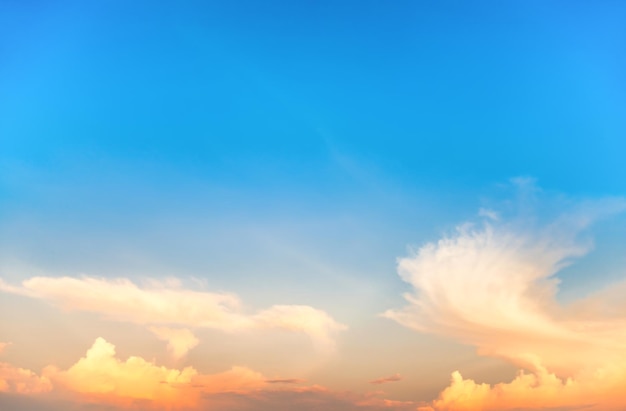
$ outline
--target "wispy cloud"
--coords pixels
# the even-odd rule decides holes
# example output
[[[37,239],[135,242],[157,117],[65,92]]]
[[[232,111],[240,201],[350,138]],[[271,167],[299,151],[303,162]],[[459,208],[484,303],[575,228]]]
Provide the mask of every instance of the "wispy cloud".
[[[10,343],[2,342],[0,342],[0,354],[2,354],[6,348],[10,345]]]
[[[306,380],[300,379],[290,378],[292,379],[270,379],[266,380],[267,383],[272,384],[300,384],[306,382]]]
[[[0,290],[48,301],[62,309],[95,312],[110,320],[134,323],[151,326],[169,326],[216,329],[228,332],[256,329],[280,329],[305,333],[320,347],[327,349],[333,346],[335,333],[347,328],[324,311],[305,305],[278,305],[250,314],[246,313],[239,298],[235,294],[199,291],[183,288],[175,278],[165,282],[152,280],[143,288],[127,279],[111,279],[88,277],[77,278],[69,277],[40,277],[27,278],[20,286],[10,285],[0,280]],[[162,339],[167,340],[174,355],[181,356],[196,344],[190,332],[176,331],[172,328],[152,327],[152,332]]]
[[[447,336],[477,347],[479,354],[504,358],[533,372],[529,374],[521,374],[511,383],[491,386],[464,379],[458,373],[454,373],[452,383],[433,404],[435,410],[477,410],[530,409],[548,406],[572,406],[597,402],[607,409],[619,397],[622,403],[626,402],[626,394],[612,387],[626,384],[626,306],[622,305],[609,316],[604,309],[592,310],[600,304],[583,300],[571,306],[561,306],[555,298],[559,281],[556,275],[561,269],[590,250],[591,242],[581,237],[582,232],[596,219],[626,209],[626,203],[621,198],[569,205],[560,215],[542,223],[527,213],[509,220],[492,218],[479,224],[467,223],[460,226],[452,234],[418,249],[413,255],[399,260],[398,268],[401,278],[413,286],[414,292],[404,295],[409,304],[401,309],[388,311],[383,315],[415,330]],[[534,189],[531,182],[523,180],[524,189]]]
[[[380,378],[370,381],[370,384],[373,384],[378,385],[387,383],[392,382],[396,382],[402,380],[402,376],[399,374],[395,374],[390,376]]]
[[[149,329],[156,337],[162,340],[167,341],[168,345],[167,346],[168,350],[174,359],[179,359],[186,355],[188,351],[195,347],[199,342],[198,338],[189,330],[185,328],[174,328],[166,327],[150,326]]]

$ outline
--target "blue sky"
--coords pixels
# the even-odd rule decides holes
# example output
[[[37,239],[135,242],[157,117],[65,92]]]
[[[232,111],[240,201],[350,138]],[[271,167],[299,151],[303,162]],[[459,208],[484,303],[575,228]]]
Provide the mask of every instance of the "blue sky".
[[[398,237],[398,244],[423,241],[419,231],[435,232],[473,212],[492,186],[517,176],[533,176],[543,188],[578,196],[622,195],[626,189],[626,168],[621,165],[626,139],[626,96],[623,17],[626,10],[620,2],[392,2],[236,2],[219,3],[97,2],[4,2],[1,15],[2,63],[0,67],[0,151],[2,211],[8,221],[15,213],[38,218],[39,224],[90,227],[127,227],[174,215],[230,216],[244,224],[320,218],[366,220],[372,232],[403,226],[413,233]]]
[[[351,271],[363,270],[361,254],[372,256],[364,265],[390,271],[407,244],[419,244],[473,214],[486,198],[503,194],[493,187],[517,176],[532,176],[542,188],[575,196],[621,196],[626,190],[626,168],[621,165],[626,143],[626,96],[623,17],[626,10],[619,2],[456,2],[361,2],[285,2],[161,3],[7,2],[3,4],[0,122],[1,209],[5,226],[16,225],[17,240],[6,227],[7,244],[40,257],[61,260],[74,249],[91,249],[92,261],[121,259],[119,251],[105,251],[125,242],[149,254],[176,255],[173,270],[203,271],[198,265],[180,260],[203,260],[202,254],[217,248],[233,264],[241,240],[262,256],[269,242],[250,232],[272,233],[277,244],[289,243]],[[50,238],[61,235],[69,240],[50,245]],[[192,245],[195,232],[208,246]],[[34,244],[41,235],[47,251]],[[135,239],[139,232],[152,239]]]
[[[626,24],[626,3],[618,1],[508,1],[209,1],[160,2],[156,1],[4,1],[0,3],[0,260],[0,278],[19,281],[33,274],[196,278],[210,289],[233,290],[255,308],[277,303],[314,305],[333,313],[340,321],[363,325],[388,308],[401,305],[401,294],[410,288],[396,274],[396,259],[407,254],[407,247],[435,240],[464,221],[475,219],[480,207],[497,208],[516,196],[511,178],[533,178],[553,207],[626,194]],[[565,300],[623,277],[626,219],[620,214],[596,225],[594,250],[562,273]]]

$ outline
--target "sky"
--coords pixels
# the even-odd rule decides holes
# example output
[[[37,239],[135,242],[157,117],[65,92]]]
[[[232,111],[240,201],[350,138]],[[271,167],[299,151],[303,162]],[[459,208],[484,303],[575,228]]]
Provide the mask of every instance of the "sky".
[[[243,1],[0,1],[0,409],[12,411],[218,410],[223,411],[448,411],[559,410],[617,411],[626,408],[626,306],[622,298],[626,290],[626,32],[626,3],[619,1]]]

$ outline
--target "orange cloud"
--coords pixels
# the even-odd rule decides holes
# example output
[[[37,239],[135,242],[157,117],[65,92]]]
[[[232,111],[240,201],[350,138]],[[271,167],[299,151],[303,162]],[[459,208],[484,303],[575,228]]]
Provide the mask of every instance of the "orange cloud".
[[[378,385],[390,382],[396,382],[402,380],[402,378],[400,374],[393,374],[395,375],[380,378],[370,381],[370,384],[374,384]]]
[[[95,409],[179,410],[218,409],[224,411],[286,411],[296,409],[303,411],[342,411],[415,410],[416,403],[409,401],[396,401],[385,398],[382,392],[359,394],[333,391],[317,385],[306,386],[296,385],[305,381],[291,378],[269,380],[259,372],[237,366],[219,374],[201,374],[192,367],[178,369],[161,366],[137,356],[132,356],[125,360],[117,359],[114,345],[99,337],[83,356],[65,371],[52,366],[45,367],[41,377],[31,372],[0,364],[0,391],[7,391],[23,394],[46,393],[54,389],[57,395],[39,398],[50,410],[81,409]],[[6,403],[11,404],[11,398],[0,396],[0,409]],[[33,403],[32,407],[26,409],[38,409],[40,403]],[[27,396],[20,403],[28,404]]]
[[[300,384],[306,382],[306,380],[293,378],[289,378],[291,379],[270,379],[266,380],[267,383],[272,384]]]
[[[453,372],[451,383],[433,403],[431,409],[439,411],[488,411],[555,408],[564,409],[580,409],[601,411],[622,410],[626,401],[626,393],[623,388],[626,384],[626,367],[622,364],[615,364],[587,373],[583,373],[573,378],[559,378],[542,367],[531,373],[520,371],[515,379],[508,383],[501,383],[493,385],[477,383],[470,379],[464,379],[459,372]]]
[[[171,325],[201,328],[211,328],[231,332],[254,329],[280,329],[305,333],[320,347],[332,347],[334,334],[346,328],[325,312],[306,305],[276,305],[251,315],[243,312],[241,300],[233,294],[196,291],[182,288],[178,280],[173,279],[163,282],[152,280],[146,287],[140,287],[127,279],[110,279],[87,277],[80,278],[62,277],[34,277],[22,282],[21,286],[14,286],[7,284],[0,279],[0,290],[35,298],[46,300],[64,309],[86,311],[100,313],[107,319],[146,325]],[[184,355],[186,346],[192,345],[193,338],[188,334],[182,338],[180,332],[168,331],[158,327],[157,336],[168,341],[173,351],[178,355]],[[171,337],[163,338],[166,334]]]
[[[12,366],[12,365],[5,363],[0,363],[0,392],[10,392],[22,394],[44,393],[52,390],[52,385],[48,378],[39,376],[35,373],[29,370]]]
[[[129,400],[146,400],[158,406],[192,406],[198,402],[200,393],[239,392],[261,388],[265,383],[265,376],[244,367],[234,367],[230,370],[219,374],[211,375],[200,374],[192,367],[186,367],[181,370],[159,366],[140,357],[133,356],[124,361],[115,357],[115,347],[103,339],[99,337],[87,352],[85,356],[67,370],[62,371],[50,366],[44,370],[44,374],[56,384],[70,391],[93,397],[105,402],[123,403]]]
[[[52,388],[52,384],[47,378],[38,376],[35,372],[25,369],[19,368],[7,363],[0,362],[0,392],[27,394],[49,392]],[[9,343],[0,343],[0,354],[11,344]]]

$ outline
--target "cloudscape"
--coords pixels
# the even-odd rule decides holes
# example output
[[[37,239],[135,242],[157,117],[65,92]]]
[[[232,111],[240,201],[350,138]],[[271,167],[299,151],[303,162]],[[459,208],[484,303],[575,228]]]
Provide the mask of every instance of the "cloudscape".
[[[63,2],[2,2],[0,12],[0,409],[10,411],[293,411],[441,411],[626,411],[626,138],[625,29],[626,5],[619,2],[511,1],[415,2],[347,1]]]

